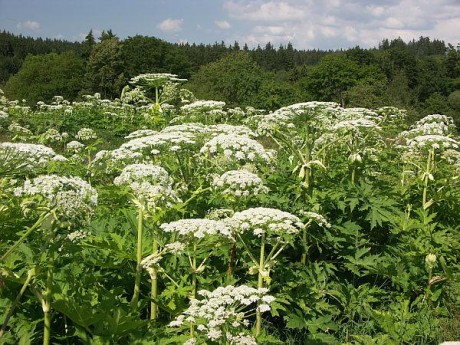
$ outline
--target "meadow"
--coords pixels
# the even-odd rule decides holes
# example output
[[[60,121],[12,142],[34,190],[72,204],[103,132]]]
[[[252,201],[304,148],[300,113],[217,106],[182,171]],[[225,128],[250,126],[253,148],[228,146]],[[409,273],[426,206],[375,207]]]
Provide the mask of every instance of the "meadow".
[[[32,109],[22,101],[10,101],[0,94],[0,325],[0,344],[325,344],[438,344],[442,341],[460,339],[460,140],[452,118],[441,114],[431,114],[409,124],[405,110],[389,106],[376,109],[344,108],[333,102],[307,102],[293,104],[270,112],[250,107],[230,108],[222,101],[198,100],[173,73],[135,76],[117,100],[101,99],[99,94],[83,96],[82,101],[70,102],[57,95],[51,104],[40,102]]]

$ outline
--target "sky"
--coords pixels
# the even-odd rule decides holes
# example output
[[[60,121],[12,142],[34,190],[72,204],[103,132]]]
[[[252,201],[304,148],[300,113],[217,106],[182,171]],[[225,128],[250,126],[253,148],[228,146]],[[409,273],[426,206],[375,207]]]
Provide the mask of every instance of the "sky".
[[[242,46],[245,42],[251,48],[263,46],[269,41],[274,47],[291,42],[296,49],[344,49],[357,46],[364,48],[378,47],[383,38],[393,39],[400,37],[406,41],[417,39],[421,36],[442,40],[455,46],[460,43],[460,0],[278,0],[71,0],[0,0],[0,29],[27,36],[82,41],[91,28],[97,38],[103,30],[110,29],[121,39],[137,35],[153,36],[175,44],[183,42],[211,44],[223,41],[228,45],[236,41]]]

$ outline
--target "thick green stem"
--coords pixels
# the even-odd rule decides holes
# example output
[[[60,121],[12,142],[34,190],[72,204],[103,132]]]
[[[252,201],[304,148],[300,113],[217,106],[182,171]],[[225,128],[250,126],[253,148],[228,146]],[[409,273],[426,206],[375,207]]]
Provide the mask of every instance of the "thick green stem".
[[[306,265],[306,261],[308,248],[307,243],[307,231],[306,226],[303,230],[302,235],[302,244],[304,248],[304,252],[302,254],[301,259],[301,263],[302,265]]]
[[[150,318],[153,322],[154,321],[158,318],[158,307],[156,303],[156,302],[158,295],[158,271],[156,267],[152,267],[151,276],[151,313]],[[158,251],[158,243],[156,239],[154,239],[153,242],[153,254],[156,254]]]
[[[131,301],[131,305],[136,308],[139,297],[140,291],[140,287],[142,268],[141,264],[143,251],[143,205],[140,204],[138,207],[138,213],[137,236],[137,242],[136,265],[135,282],[133,296]]]
[[[50,214],[50,212],[47,212],[42,214],[34,225],[26,231],[26,232],[9,250],[1,257],[0,261],[4,261],[24,240],[36,229],[42,225],[42,224],[45,220]]]
[[[306,138],[305,157],[306,170],[305,175],[305,186],[307,190],[307,192],[310,196],[311,188],[311,168],[307,165],[309,164],[311,159],[310,150],[310,144],[309,139],[310,141],[309,133],[307,128],[306,134]]]
[[[43,345],[49,345],[51,336],[51,317],[52,319],[51,310],[51,302],[52,288],[54,268],[54,255],[52,252],[50,261],[47,270],[47,275],[45,293],[43,294],[42,307],[44,315],[44,326]]]
[[[196,299],[197,284],[197,262],[196,257],[197,243],[195,239],[194,241],[193,248],[192,269],[192,290],[191,297],[192,299]],[[195,324],[192,322],[190,325],[190,335],[192,339],[194,335]]]
[[[264,288],[263,287],[264,276],[265,270],[265,233],[263,233],[261,238],[261,242],[260,257],[259,264],[258,285],[258,289]],[[255,336],[257,337],[261,334],[262,326],[262,318],[261,313],[258,309],[256,312],[256,325]],[[258,306],[261,305],[259,301]]]
[[[0,333],[0,339],[1,339],[6,329],[9,320],[13,314],[16,307],[19,303],[21,298],[28,286],[30,282],[35,275],[35,268],[28,270],[26,279],[21,289],[15,299],[4,319],[4,322],[1,328]]]
[[[354,164],[353,165],[351,177],[351,184],[354,185],[355,183],[356,168]]]
[[[428,154],[426,169],[424,176],[424,185],[422,195],[422,206],[425,210],[426,207],[427,199],[427,194],[429,178],[431,171],[432,160],[434,160],[434,154],[433,150],[430,150]]]

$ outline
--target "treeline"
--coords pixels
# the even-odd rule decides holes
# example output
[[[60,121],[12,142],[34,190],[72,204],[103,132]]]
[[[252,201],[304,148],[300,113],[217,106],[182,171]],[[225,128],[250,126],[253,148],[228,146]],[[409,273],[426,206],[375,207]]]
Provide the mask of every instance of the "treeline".
[[[290,44],[275,47],[270,43],[250,50],[246,44],[242,46],[237,42],[228,46],[223,42],[212,44],[172,44],[157,38],[138,35],[121,40],[109,29],[96,39],[91,30],[83,42],[69,42],[61,40],[39,39],[14,35],[5,31],[0,33],[0,84],[9,99],[25,99],[33,105],[39,100],[48,101],[55,95],[60,95],[70,100],[76,99],[82,95],[98,92],[105,98],[117,98],[130,78],[141,73],[152,72],[171,72],[189,80],[186,86],[200,98],[226,101],[230,105],[250,105],[267,109],[272,109],[296,102],[314,100],[338,102],[345,106],[379,107],[385,105],[392,105],[405,108],[420,116],[430,113],[444,113],[460,120],[460,52],[442,41],[425,37],[405,43],[402,39],[382,40],[378,47],[367,49],[357,47],[346,50],[325,51],[319,50],[297,50]]]

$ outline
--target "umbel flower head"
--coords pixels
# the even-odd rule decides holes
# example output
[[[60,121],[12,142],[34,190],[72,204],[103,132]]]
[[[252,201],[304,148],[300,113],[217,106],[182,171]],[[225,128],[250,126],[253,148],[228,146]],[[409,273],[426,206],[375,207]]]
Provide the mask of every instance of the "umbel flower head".
[[[173,183],[172,179],[164,168],[150,164],[130,164],[124,168],[119,176],[114,179],[114,185],[125,185],[130,187],[137,200],[144,204],[149,208],[152,209],[156,208],[160,204],[168,207],[172,203],[180,200],[175,192],[172,188]]]
[[[260,236],[265,233],[270,236],[284,237],[298,234],[304,225],[298,217],[287,212],[276,209],[259,207],[257,208],[251,208],[240,212],[236,212],[232,217],[227,219],[226,221],[228,225],[233,231],[241,233],[252,231],[253,235]]]
[[[267,295],[268,289],[264,288],[256,289],[245,285],[237,286],[228,285],[230,286],[220,287],[212,291],[202,290],[197,292],[203,299],[192,299],[190,303],[190,307],[182,314],[169,324],[170,327],[181,327],[186,325],[195,324],[197,329],[198,336],[201,336],[207,340],[230,344],[238,344],[237,340],[244,339],[248,340],[247,344],[255,344],[255,339],[249,336],[244,337],[241,331],[242,326],[249,326],[248,315],[254,312],[258,303],[257,310],[261,312],[265,312],[270,310],[270,305],[275,299],[272,295]],[[253,304],[254,308],[249,307]]]
[[[169,82],[179,82],[186,81],[186,79],[179,79],[176,74],[164,73],[144,73],[146,74],[141,74],[130,79],[130,83],[136,85],[143,87],[149,88],[154,87],[159,87]]]
[[[78,177],[66,177],[54,175],[42,175],[33,179],[25,181],[23,186],[15,189],[15,195],[19,197],[30,197],[39,199],[40,206],[44,206],[48,209],[54,209],[57,216],[61,221],[68,220],[74,222],[85,222],[93,212],[97,204],[98,193],[90,184]]]
[[[57,155],[53,149],[40,144],[18,143],[13,143],[5,142],[0,144],[0,157],[3,157],[3,165],[8,164],[8,161],[14,161],[19,160],[21,168],[29,170],[40,167],[45,167],[51,161],[59,161],[66,160],[63,156]]]
[[[268,188],[264,185],[262,180],[255,174],[243,169],[235,170],[228,171],[221,175],[214,178],[212,184],[215,189],[220,190],[222,194],[238,198],[255,196],[268,193]]]
[[[97,139],[97,135],[95,131],[93,129],[89,128],[82,128],[77,132],[76,137],[76,139],[83,141],[88,141]]]
[[[231,134],[219,134],[204,144],[200,151],[201,154],[208,154],[211,156],[224,156],[228,159],[237,161],[241,163],[248,162],[255,162],[259,161],[267,163],[272,160],[269,154],[260,143],[246,136]]]
[[[164,232],[174,232],[181,236],[199,239],[201,239],[207,236],[218,235],[227,237],[231,238],[231,234],[226,224],[222,221],[207,219],[182,219],[180,220],[162,224],[160,227]]]

